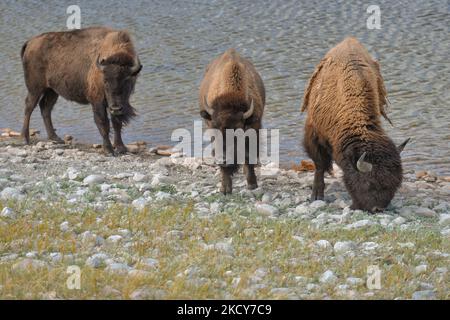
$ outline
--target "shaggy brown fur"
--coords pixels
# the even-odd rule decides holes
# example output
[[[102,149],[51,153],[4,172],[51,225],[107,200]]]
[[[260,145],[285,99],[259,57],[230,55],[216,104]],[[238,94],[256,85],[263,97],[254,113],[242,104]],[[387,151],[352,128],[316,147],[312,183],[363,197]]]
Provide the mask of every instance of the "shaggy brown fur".
[[[352,208],[373,211],[383,210],[390,202],[402,182],[402,167],[399,151],[381,127],[380,115],[387,118],[385,111],[386,99],[386,92],[378,63],[373,60],[365,48],[355,38],[347,38],[328,52],[316,68],[307,86],[304,96],[302,111],[308,111],[305,127],[304,145],[307,152],[314,162],[316,167],[313,189],[311,200],[324,199],[324,171],[331,171],[333,159],[344,171],[344,182],[353,200]],[[364,173],[357,170],[357,160],[366,151],[365,161],[372,164],[372,171]]]
[[[265,100],[265,90],[263,82],[260,76],[250,61],[242,57],[233,49],[229,49],[223,54],[215,59],[208,65],[203,79],[201,83],[199,95],[200,114],[206,121],[209,128],[220,129],[225,140],[225,129],[240,129],[247,130],[251,128],[257,131],[258,137],[264,110]],[[232,176],[238,168],[235,160],[234,164],[227,164],[221,165],[222,181],[221,191],[226,194],[232,192]],[[257,187],[257,180],[254,171],[254,164],[250,164],[247,158],[244,167],[244,172],[246,175],[248,188],[253,189]],[[254,110],[252,115],[247,119],[243,118],[244,113],[249,110],[252,100],[254,105]],[[206,110],[206,104],[215,111],[210,115]],[[248,155],[249,146],[247,142],[245,149],[246,155]],[[226,154],[225,145],[225,141],[224,142],[224,154]],[[235,144],[235,157],[237,154]]]
[[[25,81],[28,91],[26,102],[25,117],[22,134],[28,144],[29,142],[29,123],[31,115],[35,107],[39,103],[49,139],[58,141],[62,140],[56,135],[51,119],[51,112],[59,95],[68,100],[84,104],[90,103],[93,107],[94,119],[103,138],[103,145],[106,152],[115,153],[109,138],[110,126],[107,109],[111,115],[111,121],[115,132],[114,143],[117,152],[126,152],[121,136],[121,130],[135,114],[135,110],[129,103],[129,98],[134,88],[137,75],[142,68],[137,57],[131,38],[127,32],[101,27],[94,27],[75,31],[45,33],[35,37],[25,43],[22,48],[21,54],[23,65]]]

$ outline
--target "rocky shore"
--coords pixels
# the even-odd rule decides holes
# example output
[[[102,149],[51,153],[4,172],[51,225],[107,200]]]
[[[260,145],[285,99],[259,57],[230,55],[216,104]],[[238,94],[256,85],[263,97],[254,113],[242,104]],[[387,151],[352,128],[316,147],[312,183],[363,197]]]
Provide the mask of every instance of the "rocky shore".
[[[349,208],[350,200],[341,180],[341,171],[335,167],[333,176],[326,176],[326,201],[309,202],[313,173],[262,166],[257,171],[259,186],[256,190],[247,190],[243,173],[235,175],[232,196],[224,196],[218,193],[220,178],[217,167],[203,163],[200,159],[179,156],[162,157],[148,151],[116,157],[105,156],[97,150],[88,147],[39,142],[31,146],[16,145],[10,140],[0,141],[0,298],[118,298],[135,299],[168,298],[214,298],[371,299],[375,298],[400,299],[450,299],[450,177],[441,177],[429,172],[405,172],[404,183],[388,209],[384,213],[373,215]],[[68,266],[80,266],[82,273],[81,289],[71,290],[66,286]],[[380,286],[370,287],[370,271],[374,266],[380,270]]]

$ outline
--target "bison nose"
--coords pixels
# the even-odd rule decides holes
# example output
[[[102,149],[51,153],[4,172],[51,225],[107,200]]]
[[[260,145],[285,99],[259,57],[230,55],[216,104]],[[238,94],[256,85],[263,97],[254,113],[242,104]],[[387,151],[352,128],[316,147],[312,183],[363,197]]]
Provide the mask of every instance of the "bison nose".
[[[109,108],[110,110],[111,115],[118,116],[123,114],[123,108],[121,107],[116,106],[112,106]]]

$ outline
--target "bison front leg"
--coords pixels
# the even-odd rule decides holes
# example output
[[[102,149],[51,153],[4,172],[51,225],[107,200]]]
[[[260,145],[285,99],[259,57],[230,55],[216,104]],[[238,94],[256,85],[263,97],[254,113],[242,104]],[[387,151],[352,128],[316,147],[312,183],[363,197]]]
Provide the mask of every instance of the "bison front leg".
[[[221,178],[222,178],[220,191],[224,194],[231,194],[232,192],[232,168],[224,166],[222,167],[221,168]]]
[[[324,198],[324,190],[325,186],[324,179],[324,170],[322,169],[316,169],[314,177],[314,180],[312,190],[311,201],[319,200],[323,200]]]
[[[95,105],[94,107],[93,105],[94,119],[96,124],[101,135],[103,139],[103,149],[105,153],[115,155],[114,150],[109,137],[110,127],[109,119],[108,118],[106,108],[104,105]]]
[[[117,117],[113,116],[111,118],[114,131],[114,143],[115,151],[120,154],[124,154],[128,151],[122,140],[121,132],[123,125],[121,121]]]
[[[255,164],[245,164],[244,167],[244,173],[246,176],[247,184],[247,188],[250,190],[256,189],[258,187],[257,182],[257,180],[254,169]]]

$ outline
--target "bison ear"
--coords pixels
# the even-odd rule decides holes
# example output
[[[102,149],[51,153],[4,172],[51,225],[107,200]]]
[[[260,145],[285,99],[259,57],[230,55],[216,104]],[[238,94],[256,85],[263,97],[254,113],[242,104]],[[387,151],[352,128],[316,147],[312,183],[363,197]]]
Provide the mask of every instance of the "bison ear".
[[[104,58],[100,59],[100,55],[97,59],[96,64],[98,68],[102,71],[103,71],[106,65],[106,60]]]
[[[254,115],[250,116],[249,118],[245,119],[245,123],[246,125],[250,125],[258,121],[258,117]]]
[[[211,120],[211,116],[207,111],[203,110],[200,113],[201,117],[206,120]]]

